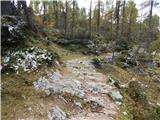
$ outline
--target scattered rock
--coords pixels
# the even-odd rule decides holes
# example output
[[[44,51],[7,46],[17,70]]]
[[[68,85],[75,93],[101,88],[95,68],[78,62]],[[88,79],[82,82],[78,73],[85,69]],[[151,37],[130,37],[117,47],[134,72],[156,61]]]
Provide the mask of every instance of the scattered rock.
[[[80,98],[85,98],[85,93],[83,89],[81,88],[81,84],[80,82],[75,80],[76,81],[69,80],[71,79],[67,80],[69,79],[64,79],[60,73],[58,71],[57,69],[55,72],[51,73],[52,74],[46,77],[40,77],[36,82],[35,80],[34,85],[37,90],[41,89],[42,90],[50,90],[51,94],[58,93],[68,93],[72,95],[72,96],[76,96]]]
[[[123,101],[123,97],[120,93],[119,91],[115,90],[109,92],[109,96],[115,101],[123,102],[121,101]]]
[[[50,120],[65,120],[67,116],[65,112],[57,106],[55,107],[51,110],[50,111],[48,115],[49,119]]]
[[[26,109],[30,112],[32,112],[33,111],[31,107],[29,107]]]
[[[50,90],[46,90],[44,91],[48,97],[49,96],[51,95],[51,94]]]

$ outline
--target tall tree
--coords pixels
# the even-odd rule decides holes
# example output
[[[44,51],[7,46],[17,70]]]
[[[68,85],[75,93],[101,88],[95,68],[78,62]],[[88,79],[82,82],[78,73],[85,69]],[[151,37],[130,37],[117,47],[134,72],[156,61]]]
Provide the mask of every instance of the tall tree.
[[[151,41],[152,39],[152,20],[153,6],[153,0],[151,0],[150,3],[150,8],[149,21],[149,38],[147,42],[146,48],[146,52],[150,54],[150,49],[149,51]]]
[[[67,35],[67,31],[68,23],[67,19],[69,18],[67,18],[68,14],[68,1],[66,0],[65,5],[65,37]]]
[[[116,41],[113,41],[112,47],[113,45],[112,50],[112,63],[115,64],[115,57],[116,43],[118,42],[119,36],[119,19],[120,19],[119,15],[120,9],[120,5],[121,1],[117,0],[116,3],[115,18],[116,16],[116,38],[115,36]]]
[[[122,14],[123,12],[122,24],[122,28],[121,32],[123,35],[124,28],[125,16],[125,7],[126,1],[124,0],[123,3],[123,9]]]
[[[57,0],[55,2],[55,20],[56,22],[55,23],[57,29],[59,26],[59,5]]]
[[[136,7],[136,5],[134,1],[128,1],[125,10],[126,8],[125,17],[124,19],[127,20],[127,24],[125,24],[125,28],[127,28],[122,31],[124,32],[126,36],[125,37],[129,43],[130,42],[132,41],[132,43],[134,39],[135,41],[135,36],[137,36],[136,32],[137,34],[137,23],[138,11]]]
[[[116,5],[116,36],[119,37],[119,24],[120,16],[119,15],[120,11],[120,7],[121,1],[117,0]]]
[[[102,1],[98,0],[98,9],[97,13],[98,11],[97,16],[97,32],[99,36],[99,34],[100,30],[99,32],[100,26],[100,11],[101,7],[100,9],[101,3],[101,2]]]
[[[90,0],[90,6],[89,19],[89,34],[91,40],[92,32],[92,0]]]
[[[43,7],[43,25],[46,20],[46,1],[42,1]]]
[[[146,1],[141,4],[143,9],[150,6],[149,16],[147,17],[149,17],[148,24],[148,39],[146,39],[145,44],[145,51],[150,54],[150,49],[149,51],[150,47],[150,43],[152,42],[152,19],[153,7],[155,7],[159,5],[160,3],[158,2],[156,1],[158,0],[148,0]]]
[[[74,35],[75,25],[75,8],[76,2],[77,1],[73,0],[72,5],[72,27],[71,25],[72,29],[71,27],[72,31],[72,39]]]

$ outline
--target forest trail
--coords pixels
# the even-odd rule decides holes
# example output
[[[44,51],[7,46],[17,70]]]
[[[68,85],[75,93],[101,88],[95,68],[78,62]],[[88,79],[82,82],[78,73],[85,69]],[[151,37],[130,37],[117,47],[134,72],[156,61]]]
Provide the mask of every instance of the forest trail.
[[[103,73],[98,72],[92,63],[92,61],[90,57],[80,57],[82,58],[78,58],[70,60],[66,60],[65,63],[66,66],[64,68],[61,72],[57,70],[53,72],[46,77],[42,77],[37,80],[34,84],[35,88],[38,90],[43,90],[49,95],[53,95],[57,93],[61,95],[60,100],[61,98],[61,102],[55,103],[57,102],[49,101],[52,103],[47,103],[46,101],[43,108],[47,108],[47,111],[50,111],[48,115],[49,116],[49,120],[53,120],[58,117],[58,120],[95,120],[117,120],[118,112],[118,108],[114,101],[108,96],[109,92],[111,92],[114,88],[114,86],[107,84],[109,82],[107,82],[109,78],[108,76],[103,74]],[[57,106],[70,113],[69,114],[67,118],[65,114],[66,113],[62,112],[58,112],[62,110],[56,108],[55,106]],[[64,96],[69,96],[69,99],[72,99],[72,102],[69,102],[67,98]],[[60,103],[64,103],[64,104],[59,106]],[[74,109],[71,112],[70,109]],[[51,104],[53,105],[48,105]]]
[[[106,84],[108,77],[102,73],[98,72],[89,59],[90,58],[82,58],[70,60],[69,59],[66,63],[66,66],[69,71],[69,73],[63,76],[72,80],[74,79],[80,82],[82,86],[82,89],[85,91],[86,97],[87,95],[86,99],[95,101],[100,104],[103,108],[100,110],[82,111],[82,112],[72,116],[68,119],[75,120],[117,120],[117,116],[116,118],[117,112],[117,107],[115,103],[109,98],[107,93],[113,88],[111,86]]]

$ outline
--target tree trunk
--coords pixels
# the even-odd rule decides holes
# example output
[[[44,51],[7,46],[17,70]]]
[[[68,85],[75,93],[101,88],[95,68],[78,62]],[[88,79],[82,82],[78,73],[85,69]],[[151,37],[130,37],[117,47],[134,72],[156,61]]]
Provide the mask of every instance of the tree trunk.
[[[150,9],[149,22],[149,36],[147,42],[146,48],[146,52],[150,54],[150,50],[149,50],[152,39],[152,20],[153,6],[153,2],[155,1],[151,0]]]
[[[55,14],[56,28],[59,28],[59,8],[58,1],[56,1],[56,5]]]
[[[46,4],[44,0],[43,2],[43,25],[45,23],[46,19]]]
[[[66,0],[65,7],[66,11],[65,12],[65,36],[67,36],[67,32],[68,22],[67,24],[68,20],[67,22],[68,10],[68,1]]]
[[[113,3],[112,1],[112,5],[111,18],[111,25],[110,23],[111,27],[111,40],[113,40],[113,11],[114,5],[113,7]]]
[[[74,35],[75,25],[75,0],[73,0],[73,6],[72,19],[72,39]]]
[[[119,36],[119,17],[120,5],[120,1],[117,1],[116,4],[116,38],[120,37]]]
[[[91,40],[92,32],[92,25],[91,27],[92,23],[92,0],[90,0],[90,8],[89,21],[89,34]]]
[[[99,32],[100,26],[100,0],[98,0],[98,11],[97,24],[97,30],[98,36],[99,34],[100,30]]]
[[[121,33],[124,34],[124,28],[125,16],[125,7],[126,1],[124,0],[123,3],[123,15],[122,24],[122,28]]]
[[[132,23],[132,19],[133,9],[131,8],[130,16],[129,21],[128,36],[128,41],[132,40],[131,39],[131,34],[132,30],[131,29]]]
[[[114,53],[115,49],[114,51],[115,48],[113,38],[113,10],[111,13],[111,37],[112,43],[111,41],[112,45],[112,49],[111,47],[112,51],[112,64],[114,64],[115,59],[114,61],[115,58]],[[113,1],[112,3],[112,11],[113,9]]]
[[[24,11],[24,15],[26,16],[26,20],[29,27],[32,27],[31,23],[30,19],[31,21],[29,14],[29,12],[27,6],[26,1],[19,1],[22,6],[22,8]]]
[[[116,14],[116,41],[113,41],[112,46],[113,47],[112,52],[112,63],[115,64],[115,54],[116,44],[118,40],[119,36],[119,17],[120,5],[120,1],[117,1],[116,4],[116,12],[115,10]]]
[[[22,5],[22,9],[24,10],[24,15],[26,19],[28,25],[28,29],[29,28],[35,32],[39,32],[38,31],[34,23],[34,19],[33,21],[31,14],[30,16],[31,13],[30,13],[25,0],[23,1],[19,1],[20,5]]]

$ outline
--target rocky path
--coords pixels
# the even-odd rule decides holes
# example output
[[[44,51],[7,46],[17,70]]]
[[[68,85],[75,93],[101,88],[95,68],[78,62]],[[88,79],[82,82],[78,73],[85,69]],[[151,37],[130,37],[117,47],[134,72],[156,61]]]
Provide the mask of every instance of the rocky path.
[[[96,68],[92,65],[91,60],[88,60],[88,58],[79,58],[81,59],[77,59],[66,61],[66,68],[68,72],[62,75],[59,71],[56,71],[51,74],[47,77],[42,77],[34,83],[35,88],[38,90],[40,89],[45,91],[48,95],[52,94],[52,92],[57,93],[68,93],[72,95],[72,96],[76,96],[83,100],[93,104],[94,105],[96,105],[90,110],[83,110],[81,103],[74,103],[76,104],[80,107],[82,107],[82,111],[75,114],[73,113],[72,112],[68,119],[65,114],[58,113],[59,115],[60,116],[55,116],[56,113],[54,114],[55,111],[49,115],[51,120],[61,120],[65,119],[74,120],[117,120],[118,108],[114,101],[109,98],[111,97],[108,97],[108,93],[113,89],[113,86],[107,84],[108,77],[100,72],[96,71]],[[59,118],[60,119],[56,119],[54,118]]]
[[[80,59],[68,61],[67,63],[67,67],[70,71],[75,79],[81,82],[86,94],[86,99],[95,101],[100,104],[103,108],[101,111],[93,112],[91,111],[87,113],[85,111],[77,115],[71,117],[72,120],[116,120],[117,107],[116,106],[113,102],[108,96],[107,94],[112,88],[112,87],[106,84],[106,82],[108,78],[103,74],[99,72],[97,72],[95,68],[92,64],[90,60],[86,60],[84,57],[84,59]]]

